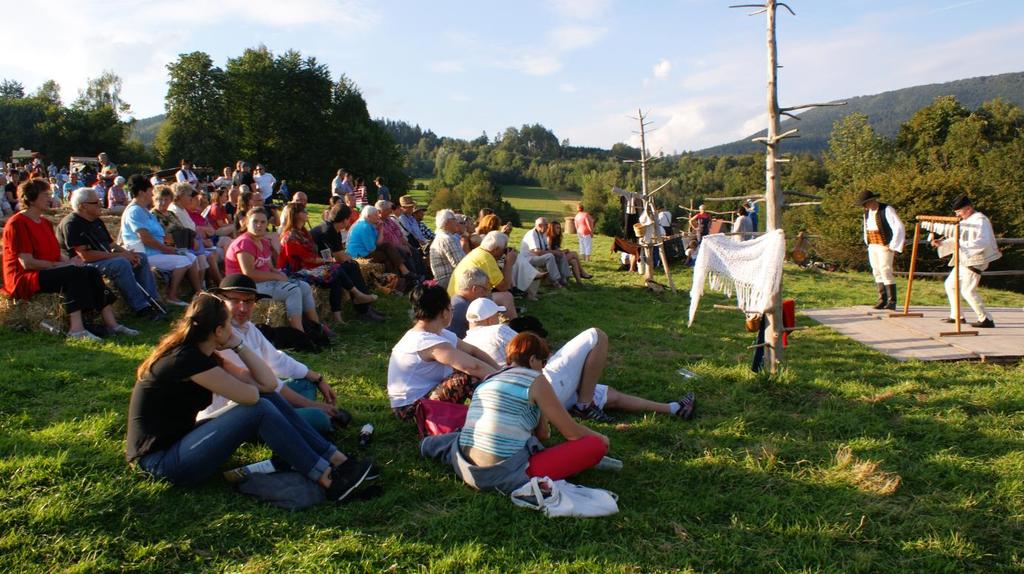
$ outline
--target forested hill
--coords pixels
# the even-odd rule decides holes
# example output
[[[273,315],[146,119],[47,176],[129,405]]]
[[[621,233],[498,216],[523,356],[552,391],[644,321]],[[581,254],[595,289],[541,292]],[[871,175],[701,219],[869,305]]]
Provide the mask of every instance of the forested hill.
[[[974,109],[984,102],[997,98],[1024,107],[1024,72],[963,79],[945,83],[916,86],[874,95],[862,96],[845,99],[848,105],[813,109],[801,114],[801,121],[786,118],[782,124],[782,131],[796,127],[800,130],[800,138],[786,140],[783,145],[785,152],[798,152],[823,153],[828,147],[829,136],[836,121],[852,113],[859,112],[865,114],[877,134],[887,136],[895,136],[901,124],[922,108],[929,105],[939,96],[952,95],[966,108]],[[750,142],[751,138],[766,135],[764,130],[741,140],[700,150],[697,154],[706,156],[739,155],[763,150],[762,144]]]
[[[130,138],[135,139],[147,146],[153,146],[159,129],[165,119],[165,114],[158,115],[137,120],[131,127]]]

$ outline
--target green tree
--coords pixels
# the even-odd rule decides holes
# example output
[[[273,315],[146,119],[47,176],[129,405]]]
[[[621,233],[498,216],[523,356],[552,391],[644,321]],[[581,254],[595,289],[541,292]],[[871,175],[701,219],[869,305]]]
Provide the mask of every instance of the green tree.
[[[157,135],[156,148],[165,166],[184,158],[191,159],[198,165],[227,165],[233,162],[235,154],[229,132],[224,123],[226,112],[224,92],[225,80],[224,72],[213,64],[211,57],[202,51],[179,55],[178,60],[167,65],[169,76],[167,92],[165,98],[166,118]]]

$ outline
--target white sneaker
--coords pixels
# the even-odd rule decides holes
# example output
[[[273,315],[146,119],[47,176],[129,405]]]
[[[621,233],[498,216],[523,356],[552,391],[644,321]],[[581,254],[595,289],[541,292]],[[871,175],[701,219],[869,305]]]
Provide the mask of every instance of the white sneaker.
[[[111,329],[113,333],[123,335],[129,336],[133,337],[139,335],[139,331],[128,327],[119,323],[118,325]]]
[[[102,342],[103,340],[87,330],[82,330],[80,331],[68,332],[66,336],[70,339],[75,339],[96,342]]]

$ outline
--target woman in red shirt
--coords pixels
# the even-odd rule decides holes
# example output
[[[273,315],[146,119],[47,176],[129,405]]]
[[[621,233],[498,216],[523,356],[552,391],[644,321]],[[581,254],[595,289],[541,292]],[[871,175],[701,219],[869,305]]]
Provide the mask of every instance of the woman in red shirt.
[[[98,341],[102,340],[84,328],[82,312],[99,310],[108,332],[133,336],[139,332],[118,323],[111,307],[115,297],[105,284],[100,273],[96,268],[86,265],[80,257],[68,259],[60,248],[51,222],[42,215],[51,199],[50,185],[45,180],[37,178],[23,182],[18,188],[19,204],[23,209],[8,220],[3,230],[3,291],[13,298],[29,299],[37,292],[63,294],[63,309],[69,316],[68,338]]]
[[[377,299],[377,295],[367,294],[356,287],[341,265],[332,259],[323,259],[316,251],[316,244],[306,226],[308,215],[305,204],[289,203],[284,207],[281,231],[281,268],[292,277],[300,278],[310,284],[329,289],[329,300],[334,321],[341,322],[341,294],[343,290],[350,293],[353,304],[358,305],[369,304]]]

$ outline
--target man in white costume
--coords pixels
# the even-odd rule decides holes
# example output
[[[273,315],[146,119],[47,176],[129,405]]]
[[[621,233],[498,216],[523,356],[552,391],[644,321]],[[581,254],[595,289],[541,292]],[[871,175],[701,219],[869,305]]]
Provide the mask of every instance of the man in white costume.
[[[895,254],[902,252],[905,242],[905,229],[894,208],[878,201],[879,196],[870,191],[863,191],[857,201],[864,209],[862,225],[863,229],[863,239],[868,248],[869,261],[875,280],[879,298],[873,308],[895,310],[897,301],[893,263]]]
[[[960,294],[976,313],[977,321],[970,324],[975,328],[994,328],[995,324],[985,307],[981,295],[977,291],[983,273],[992,261],[999,259],[1002,255],[998,248],[990,220],[981,212],[975,210],[969,197],[965,195],[955,200],[952,206],[955,213],[960,219],[959,258],[960,268],[959,272]],[[955,291],[956,279],[955,267],[945,282],[945,288],[950,305],[950,318],[942,320],[949,323],[955,322],[956,295]],[[954,237],[932,240],[932,245],[938,248],[939,257],[945,257],[953,254],[954,244]],[[951,257],[950,267],[954,265]]]

